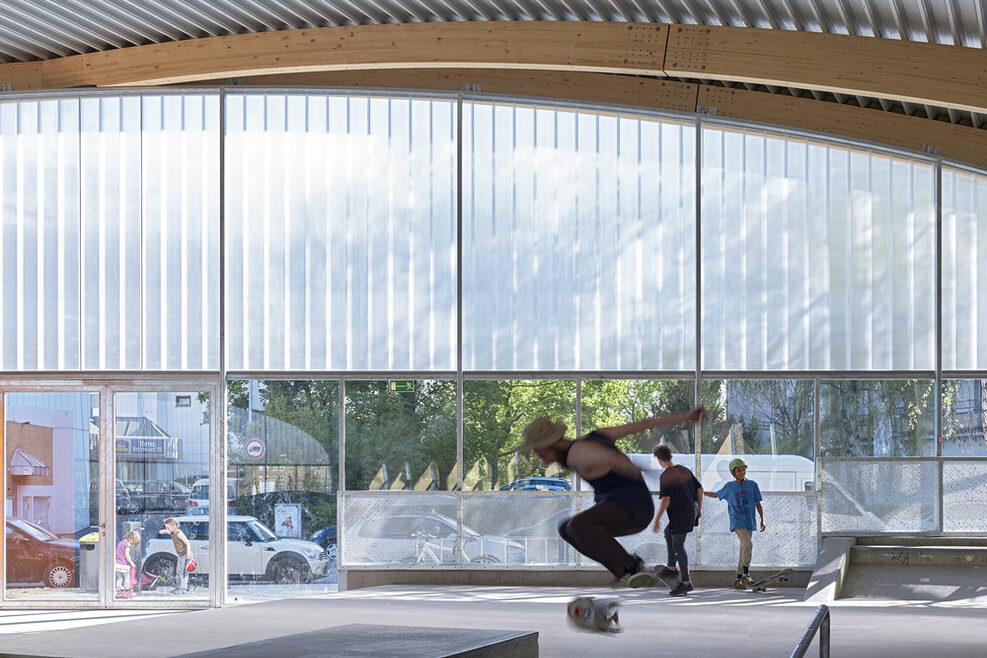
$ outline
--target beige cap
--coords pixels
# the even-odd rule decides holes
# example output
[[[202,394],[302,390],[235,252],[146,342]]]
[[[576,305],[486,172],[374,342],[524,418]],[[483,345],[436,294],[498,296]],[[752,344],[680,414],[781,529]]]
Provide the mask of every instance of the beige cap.
[[[524,440],[520,447],[522,450],[535,450],[545,448],[555,443],[564,436],[566,429],[566,425],[561,422],[557,422],[553,423],[548,417],[543,416],[535,419],[526,425],[523,431]]]

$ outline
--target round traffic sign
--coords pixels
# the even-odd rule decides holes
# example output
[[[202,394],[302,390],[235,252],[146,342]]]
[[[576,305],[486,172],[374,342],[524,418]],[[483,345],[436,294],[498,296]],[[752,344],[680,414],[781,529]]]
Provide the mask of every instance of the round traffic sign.
[[[264,442],[259,439],[254,438],[247,441],[244,447],[245,453],[250,457],[256,459],[262,458],[266,450]]]

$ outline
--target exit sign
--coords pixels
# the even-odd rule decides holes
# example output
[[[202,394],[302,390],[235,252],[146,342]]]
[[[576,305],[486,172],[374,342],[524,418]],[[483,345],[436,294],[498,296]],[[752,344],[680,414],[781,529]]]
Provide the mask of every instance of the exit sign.
[[[389,382],[390,391],[395,392],[414,392],[414,380],[393,380]]]

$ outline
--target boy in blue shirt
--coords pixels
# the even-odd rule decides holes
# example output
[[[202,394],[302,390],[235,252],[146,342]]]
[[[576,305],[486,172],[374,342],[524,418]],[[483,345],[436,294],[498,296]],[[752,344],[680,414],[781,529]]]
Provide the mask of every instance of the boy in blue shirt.
[[[718,492],[704,492],[705,496],[728,501],[730,530],[736,534],[740,542],[740,552],[737,577],[734,587],[743,589],[754,581],[749,574],[752,551],[752,533],[755,528],[755,508],[760,518],[760,530],[764,531],[766,527],[761,503],[762,497],[757,483],[746,479],[747,464],[742,458],[735,458],[729,464],[729,468],[736,481],[726,483]]]

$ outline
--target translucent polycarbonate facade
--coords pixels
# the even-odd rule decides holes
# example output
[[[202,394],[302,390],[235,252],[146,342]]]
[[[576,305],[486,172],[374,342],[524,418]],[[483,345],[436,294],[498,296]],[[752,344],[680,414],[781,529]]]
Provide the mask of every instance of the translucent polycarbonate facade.
[[[455,202],[456,151],[455,104],[449,100],[298,94],[229,94],[226,98],[226,304],[227,367],[234,370],[450,370],[456,364],[456,225]]]
[[[3,301],[3,318],[0,324],[0,370],[72,370],[80,367],[79,217],[80,213],[79,99],[68,98],[46,100],[0,103],[0,246],[3,256],[0,262],[0,291]]]
[[[656,119],[637,115],[512,104],[466,102],[463,106],[463,362],[466,369],[491,370],[679,370],[695,367],[695,126],[691,123]]]
[[[981,369],[987,367],[987,305],[983,291],[987,283],[987,176],[949,167],[942,167],[942,360],[944,369]]]
[[[219,367],[219,94],[96,95],[39,101],[13,101],[0,104],[0,187],[3,191],[2,228],[3,253],[2,284],[5,311],[0,340],[0,370],[213,370]]]
[[[727,370],[906,370],[934,368],[935,326],[935,167],[926,163],[840,145],[757,131],[706,126],[703,132],[702,177],[702,363],[705,368]]]

